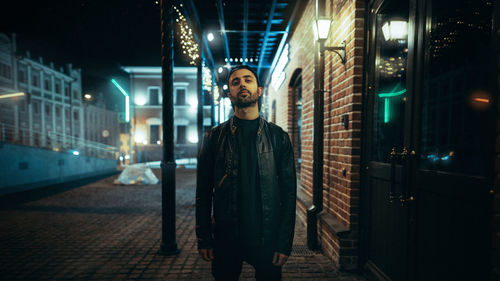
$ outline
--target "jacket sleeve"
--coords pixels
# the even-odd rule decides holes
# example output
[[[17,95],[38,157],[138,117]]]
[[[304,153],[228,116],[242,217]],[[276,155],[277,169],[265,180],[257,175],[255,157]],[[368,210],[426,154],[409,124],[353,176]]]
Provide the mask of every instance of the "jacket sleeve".
[[[277,245],[276,251],[283,254],[290,255],[293,241],[294,233],[296,210],[296,172],[295,167],[294,154],[289,136],[285,131],[281,140],[279,152],[279,156],[277,164],[278,168],[278,182],[280,189],[280,199],[281,203],[280,218],[280,222]]]
[[[208,130],[204,136],[199,152],[198,157],[196,195],[196,232],[198,245],[198,249],[205,249],[212,248],[213,241],[211,217],[212,210],[213,180],[214,155],[211,143],[211,130]]]

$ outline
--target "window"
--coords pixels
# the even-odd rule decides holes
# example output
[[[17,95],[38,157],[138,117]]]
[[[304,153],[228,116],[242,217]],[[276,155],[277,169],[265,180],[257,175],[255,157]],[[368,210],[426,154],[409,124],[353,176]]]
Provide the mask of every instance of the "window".
[[[69,120],[70,116],[70,113],[69,109],[65,109],[65,116],[66,120]]]
[[[61,82],[58,78],[55,82],[55,92],[60,94],[61,92]]]
[[[51,112],[51,106],[50,104],[46,104],[45,107],[45,112],[46,116],[50,116]]]
[[[20,107],[20,112],[25,112],[26,110],[26,102],[27,101],[23,100],[21,102],[20,100],[19,109]]]
[[[176,92],[176,105],[186,105],[186,89],[177,89]]]
[[[39,87],[40,80],[40,76],[39,73],[32,73],[32,80],[31,82],[34,87]]]
[[[74,90],[73,93],[73,98],[75,99],[79,99],[79,96],[78,91]]]
[[[157,88],[150,88],[149,91],[149,104],[152,105],[159,105],[159,89]]]
[[[25,80],[27,80],[26,77],[26,71],[23,69],[19,69],[19,82],[24,83],[28,82]]]
[[[159,136],[159,125],[150,125],[150,144],[157,144],[160,139]]]
[[[177,126],[177,144],[186,144],[186,126]]]
[[[44,83],[44,89],[47,90],[51,90],[51,81],[50,77],[48,77],[43,80],[45,80]]]
[[[76,121],[80,120],[79,119],[79,112],[78,111],[74,111],[73,114],[73,119]]]
[[[33,104],[33,108],[34,114],[38,114],[36,115],[40,114],[40,103],[36,101],[34,101]]]
[[[67,97],[69,97],[70,90],[69,85],[65,85],[64,90],[64,95]]]
[[[11,78],[11,66],[8,65],[3,63],[0,63],[0,76],[2,76],[6,78]]]
[[[59,107],[57,107],[55,108],[56,112],[55,110],[56,116],[58,118],[62,117],[61,116],[61,108]]]

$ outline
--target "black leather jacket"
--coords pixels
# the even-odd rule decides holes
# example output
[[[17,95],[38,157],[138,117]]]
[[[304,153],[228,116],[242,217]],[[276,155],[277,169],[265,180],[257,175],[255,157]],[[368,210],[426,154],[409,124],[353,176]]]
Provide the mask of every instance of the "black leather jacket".
[[[235,133],[237,128],[232,117],[231,119],[207,131],[200,149],[198,157],[196,200],[196,231],[199,249],[212,248],[214,236],[217,240],[233,239],[238,237],[238,187],[239,153]],[[261,117],[256,139],[258,168],[262,207],[262,244],[274,247],[277,252],[290,255],[294,233],[296,202],[296,175],[293,151],[288,134],[278,126],[268,122]]]

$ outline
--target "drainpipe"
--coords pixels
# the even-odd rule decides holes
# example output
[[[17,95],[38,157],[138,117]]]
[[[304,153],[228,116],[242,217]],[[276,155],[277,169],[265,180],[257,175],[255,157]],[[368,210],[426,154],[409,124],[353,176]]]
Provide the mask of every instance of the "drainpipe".
[[[313,136],[313,204],[307,209],[307,244],[309,249],[315,250],[319,248],[317,222],[318,218],[317,217],[323,208],[323,150],[323,126],[324,104],[324,58],[322,52],[320,51],[323,43],[316,39],[315,44],[314,69],[314,113]],[[318,18],[325,15],[325,0],[316,0],[316,18]]]

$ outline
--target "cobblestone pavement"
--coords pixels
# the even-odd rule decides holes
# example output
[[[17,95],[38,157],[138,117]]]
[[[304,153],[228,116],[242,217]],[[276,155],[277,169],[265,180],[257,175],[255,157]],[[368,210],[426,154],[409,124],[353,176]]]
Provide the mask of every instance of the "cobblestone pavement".
[[[198,258],[194,228],[194,211],[195,171],[179,168],[176,175],[177,185],[177,242],[181,252],[176,256],[163,256],[158,254],[161,240],[161,185],[131,186],[119,186],[111,184],[117,175],[96,182],[28,202],[0,206],[0,280],[213,280],[210,273],[210,264]],[[283,270],[283,280],[366,280],[359,276],[338,272],[327,258],[319,253],[308,251],[305,245],[305,226],[297,222],[293,253]],[[253,268],[245,263],[241,280],[253,280]]]

